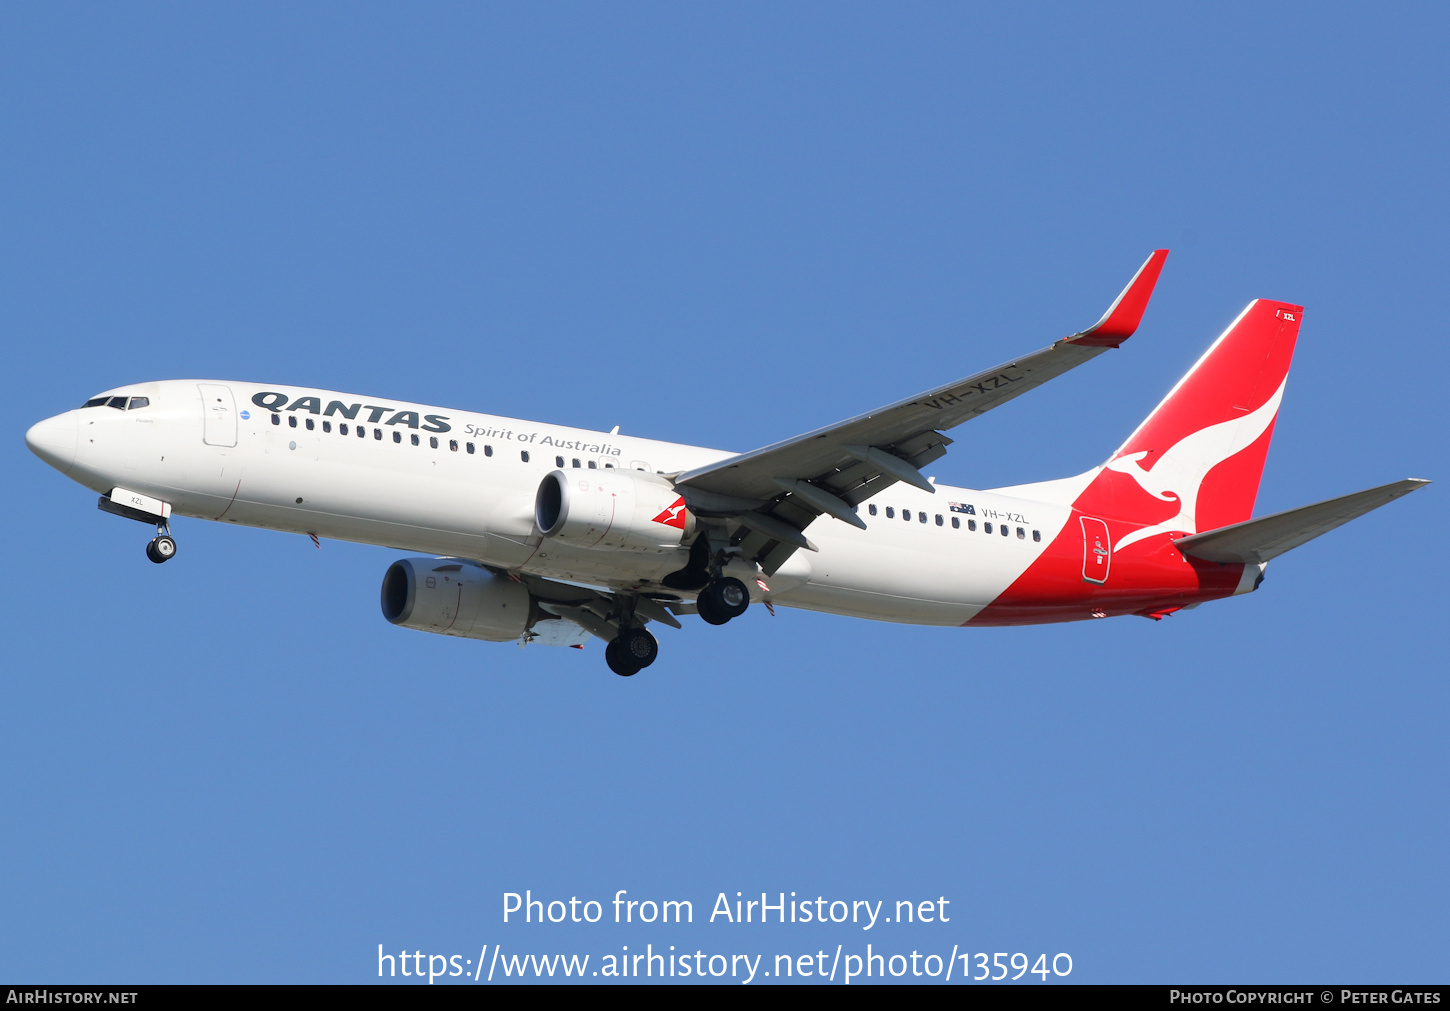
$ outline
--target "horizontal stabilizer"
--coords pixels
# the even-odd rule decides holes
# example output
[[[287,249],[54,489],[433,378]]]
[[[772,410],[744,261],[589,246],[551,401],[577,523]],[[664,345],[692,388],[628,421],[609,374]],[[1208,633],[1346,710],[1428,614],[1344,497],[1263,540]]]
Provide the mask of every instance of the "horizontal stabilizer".
[[[1429,483],[1421,479],[1406,479],[1394,483],[1178,539],[1174,543],[1184,554],[1210,561],[1225,563],[1263,563]]]

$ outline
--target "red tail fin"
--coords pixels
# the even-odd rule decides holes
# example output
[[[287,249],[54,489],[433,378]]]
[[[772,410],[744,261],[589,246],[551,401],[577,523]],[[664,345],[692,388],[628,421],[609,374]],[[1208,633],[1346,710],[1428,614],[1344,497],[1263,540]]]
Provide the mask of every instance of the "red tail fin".
[[[1161,532],[1197,533],[1250,518],[1299,329],[1302,307],[1259,299],[1248,306],[1105,465],[1075,504],[1084,512],[1148,525],[1117,540],[1116,551]]]

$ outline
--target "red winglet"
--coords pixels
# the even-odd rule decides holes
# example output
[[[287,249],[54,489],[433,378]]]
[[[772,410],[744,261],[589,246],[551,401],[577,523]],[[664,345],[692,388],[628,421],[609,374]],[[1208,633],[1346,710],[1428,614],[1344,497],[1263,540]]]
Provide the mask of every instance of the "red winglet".
[[[1137,330],[1169,251],[1161,249],[1154,251],[1140,268],[1100,320],[1093,327],[1065,339],[1074,344],[1095,347],[1117,347]]]

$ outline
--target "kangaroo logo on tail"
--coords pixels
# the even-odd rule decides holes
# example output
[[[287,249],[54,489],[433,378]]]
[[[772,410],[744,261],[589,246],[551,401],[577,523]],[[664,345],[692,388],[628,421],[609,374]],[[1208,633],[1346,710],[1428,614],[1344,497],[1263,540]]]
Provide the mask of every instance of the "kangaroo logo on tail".
[[[1302,316],[1299,306],[1257,299],[1247,306],[1147,418],[1093,476],[1073,504],[1082,512],[1130,524],[1117,535],[1116,551],[1167,532],[1197,533],[1250,518],[1269,440],[1280,407]]]
[[[1128,475],[1147,493],[1162,501],[1178,500],[1179,510],[1176,515],[1160,523],[1142,528],[1118,539],[1118,550],[1157,534],[1172,531],[1197,533],[1196,521],[1197,501],[1202,483],[1212,469],[1255,443],[1275,420],[1286,382],[1281,381],[1275,393],[1259,408],[1242,417],[1206,427],[1185,437],[1162,454],[1150,470],[1144,470],[1140,463],[1148,451],[1129,453],[1108,462],[1105,469]]]

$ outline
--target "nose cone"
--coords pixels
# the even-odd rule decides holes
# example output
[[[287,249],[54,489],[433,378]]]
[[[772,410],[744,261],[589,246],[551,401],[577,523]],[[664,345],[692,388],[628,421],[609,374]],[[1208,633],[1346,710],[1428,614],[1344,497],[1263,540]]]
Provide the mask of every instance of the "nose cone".
[[[26,434],[26,445],[41,459],[64,474],[72,467],[77,453],[78,423],[76,412],[72,411],[43,420],[31,427]]]

